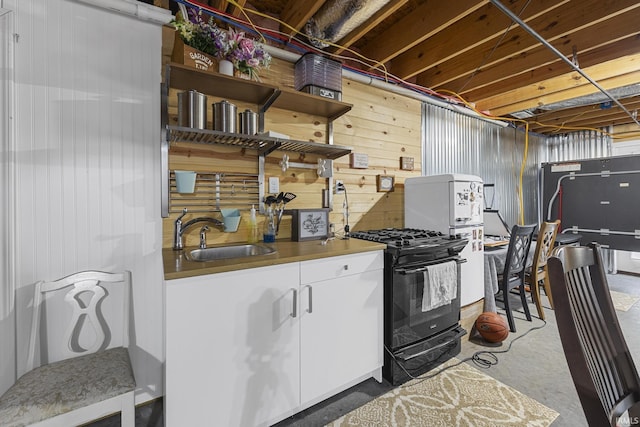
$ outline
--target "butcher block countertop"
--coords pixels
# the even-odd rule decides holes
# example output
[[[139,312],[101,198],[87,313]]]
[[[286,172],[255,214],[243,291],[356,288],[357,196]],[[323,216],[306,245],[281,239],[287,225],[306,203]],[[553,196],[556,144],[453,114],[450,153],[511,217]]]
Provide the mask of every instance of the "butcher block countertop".
[[[275,247],[278,252],[267,255],[221,260],[202,262],[190,261],[185,258],[184,253],[197,248],[192,247],[186,248],[182,251],[175,251],[170,248],[163,249],[164,276],[166,280],[176,279],[266,266],[294,262],[305,261],[329,257],[354,254],[369,251],[382,250],[386,249],[386,244],[354,239],[343,240],[339,239],[331,239],[324,245],[318,240],[300,242],[284,241],[279,241],[269,244],[258,243],[262,245]]]

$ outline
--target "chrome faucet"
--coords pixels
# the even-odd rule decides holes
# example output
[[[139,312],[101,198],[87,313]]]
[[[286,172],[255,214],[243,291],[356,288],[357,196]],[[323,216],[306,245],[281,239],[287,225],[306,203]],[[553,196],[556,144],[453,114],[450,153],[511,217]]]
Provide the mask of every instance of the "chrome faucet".
[[[206,240],[206,232],[209,231],[209,226],[207,225],[203,225],[200,231],[200,242],[199,247],[200,249],[204,249],[207,247]]]
[[[177,218],[174,224],[174,239],[173,250],[180,250],[184,249],[182,236],[187,229],[195,223],[206,222],[212,223],[215,227],[223,228],[223,223],[219,220],[214,218],[208,217],[201,217],[195,218],[190,220],[185,223],[182,222],[182,218],[185,216],[188,211],[187,208],[184,208],[181,215]]]

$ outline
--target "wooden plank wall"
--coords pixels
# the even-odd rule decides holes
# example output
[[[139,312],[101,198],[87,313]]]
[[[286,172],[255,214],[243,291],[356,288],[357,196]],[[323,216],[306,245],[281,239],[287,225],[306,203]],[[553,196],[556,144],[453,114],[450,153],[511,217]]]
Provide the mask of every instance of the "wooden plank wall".
[[[349,222],[352,230],[362,230],[386,227],[401,227],[404,223],[403,183],[406,176],[420,175],[421,165],[420,131],[421,117],[421,106],[419,101],[343,78],[343,101],[354,105],[350,112],[334,121],[334,144],[352,147],[354,152],[368,155],[369,165],[367,169],[351,169],[349,155],[334,160],[334,179],[343,180],[346,187],[349,207]],[[193,144],[178,144],[171,147],[169,168],[193,170],[200,172],[235,172],[258,173],[257,152],[250,150]],[[268,190],[268,177],[277,176],[280,180],[280,190],[295,193],[298,197],[288,204],[287,209],[322,207],[322,190],[327,187],[327,179],[318,177],[315,169],[290,168],[283,173],[279,164],[285,152],[275,151],[266,157],[265,194]],[[304,141],[327,142],[327,119],[285,110],[269,109],[265,118],[265,129],[289,135],[293,139]],[[263,82],[283,86],[293,87],[293,64],[275,58],[270,68],[261,73]],[[223,233],[213,229],[208,235],[208,244],[246,242],[248,211],[245,211],[237,233]],[[329,217],[337,232],[343,229],[343,195],[334,195],[334,209]],[[376,179],[378,174],[394,176],[396,181],[395,192],[377,192]],[[173,226],[177,214],[163,220],[163,247],[172,247]],[[176,124],[177,93],[170,90],[169,99],[170,120]],[[302,156],[298,153],[288,153],[291,162],[316,163],[317,157],[312,155]],[[414,171],[400,171],[400,156],[414,157],[415,164]],[[289,218],[284,216],[278,239],[289,239],[291,223]],[[198,227],[193,227],[186,235],[185,246],[198,245]],[[246,107],[256,111],[256,105],[247,105],[230,99],[242,112]],[[219,100],[208,93],[208,104]],[[259,216],[258,221],[261,228],[263,217]],[[212,120],[211,104],[208,120]],[[213,217],[220,217],[219,213],[213,213]],[[189,213],[186,219],[196,216]],[[171,50],[165,47],[165,54]]]

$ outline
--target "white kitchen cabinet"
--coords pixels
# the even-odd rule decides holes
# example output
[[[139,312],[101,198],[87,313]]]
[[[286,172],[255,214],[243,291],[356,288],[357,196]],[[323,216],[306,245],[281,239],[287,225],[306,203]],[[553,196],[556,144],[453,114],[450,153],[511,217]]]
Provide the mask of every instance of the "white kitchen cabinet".
[[[294,263],[166,281],[166,314],[165,423],[169,427],[208,425],[227,426],[251,426],[264,425],[270,420],[292,415],[300,403],[299,392],[299,319],[293,317],[299,283],[299,263]]]
[[[301,400],[304,407],[310,406],[332,395],[373,375],[381,382],[379,370],[383,362],[383,256],[381,251],[302,262],[300,300],[301,314]]]
[[[165,426],[170,427],[189,425],[262,426],[273,424],[372,376],[380,381],[383,361],[383,252],[376,251],[166,281],[166,301]]]

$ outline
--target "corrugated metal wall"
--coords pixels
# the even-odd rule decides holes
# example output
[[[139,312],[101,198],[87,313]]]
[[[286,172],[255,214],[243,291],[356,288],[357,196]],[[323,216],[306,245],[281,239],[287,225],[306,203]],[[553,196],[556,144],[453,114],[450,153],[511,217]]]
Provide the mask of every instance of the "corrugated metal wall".
[[[16,86],[16,210],[19,214],[16,223],[17,350],[18,374],[23,373],[30,323],[30,301],[33,295],[33,282],[40,279],[56,279],[86,268],[113,271],[127,269],[133,272],[133,324],[135,328],[130,347],[138,388],[136,400],[140,402],[162,395],[163,329],[163,272],[161,251],[160,178],[159,146],[160,128],[161,26],[69,0],[13,0],[3,3],[15,12],[18,41],[15,46]]]
[[[592,130],[585,130],[549,137],[547,138],[548,150],[548,162],[555,162],[584,159],[589,159],[612,156],[612,139],[608,135]]]
[[[423,102],[423,132],[424,138],[423,165],[423,175],[430,175],[448,173],[462,173],[480,176],[486,184],[494,184],[493,193],[490,186],[485,191],[486,203],[499,210],[510,226],[519,222],[520,212],[518,197],[521,165],[525,151],[525,133],[510,127],[503,127],[497,124]],[[545,138],[530,134],[528,143],[527,156],[523,178],[523,192],[524,222],[528,224],[537,222],[537,171],[541,162],[546,161]]]

